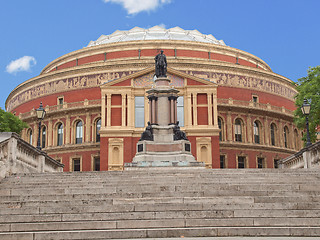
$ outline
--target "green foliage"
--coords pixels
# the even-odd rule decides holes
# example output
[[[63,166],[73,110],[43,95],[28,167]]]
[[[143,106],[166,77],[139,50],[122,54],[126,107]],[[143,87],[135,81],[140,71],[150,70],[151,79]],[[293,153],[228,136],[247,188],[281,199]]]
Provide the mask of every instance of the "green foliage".
[[[15,132],[19,134],[21,133],[21,130],[28,127],[28,125],[10,112],[7,112],[0,108],[0,132]]]
[[[301,129],[306,129],[306,116],[302,113],[301,109],[300,109],[305,98],[311,104],[311,108],[309,118],[309,125],[311,142],[316,142],[316,129],[320,124],[320,66],[310,68],[308,70],[308,76],[298,79],[298,83],[297,87],[298,93],[296,96],[296,104],[297,108],[294,114],[295,118],[294,119],[296,125]],[[304,134],[303,140],[306,141],[306,134]]]

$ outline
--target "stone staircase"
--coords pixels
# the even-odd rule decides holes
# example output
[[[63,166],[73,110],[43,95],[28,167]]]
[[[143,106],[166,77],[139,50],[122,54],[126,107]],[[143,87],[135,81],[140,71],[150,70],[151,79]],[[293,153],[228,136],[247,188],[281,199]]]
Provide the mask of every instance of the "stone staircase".
[[[33,240],[48,239],[97,239],[142,238],[252,236],[320,236],[320,175],[317,170],[245,169],[226,169],[220,170],[189,168],[166,168],[117,172],[88,172],[15,175],[0,181],[0,240],[13,239]]]

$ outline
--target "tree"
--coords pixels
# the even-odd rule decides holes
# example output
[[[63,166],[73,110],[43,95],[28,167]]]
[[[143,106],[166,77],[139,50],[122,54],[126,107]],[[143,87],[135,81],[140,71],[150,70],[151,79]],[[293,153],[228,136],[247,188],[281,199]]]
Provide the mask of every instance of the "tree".
[[[308,76],[298,79],[297,87],[298,93],[295,98],[296,98],[296,104],[297,108],[294,113],[294,120],[296,125],[301,129],[306,129],[306,116],[302,113],[301,109],[300,109],[305,98],[311,104],[311,108],[309,116],[309,125],[311,142],[316,142],[316,129],[320,124],[320,66],[316,66],[318,67],[313,67],[308,69]],[[303,139],[306,143],[306,132],[303,137]]]
[[[26,123],[21,120],[16,116],[9,112],[7,112],[0,108],[0,132],[15,132],[19,134],[21,133],[22,129],[27,128],[28,126]]]

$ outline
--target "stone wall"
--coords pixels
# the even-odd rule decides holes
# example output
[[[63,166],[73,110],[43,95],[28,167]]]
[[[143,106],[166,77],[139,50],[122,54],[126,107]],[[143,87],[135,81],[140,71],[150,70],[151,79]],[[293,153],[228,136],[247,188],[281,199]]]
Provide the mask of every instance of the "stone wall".
[[[62,172],[64,165],[58,162],[49,156],[45,153],[39,150],[26,142],[20,138],[18,134],[9,132],[0,133],[0,180],[7,176],[18,173],[48,172]]]

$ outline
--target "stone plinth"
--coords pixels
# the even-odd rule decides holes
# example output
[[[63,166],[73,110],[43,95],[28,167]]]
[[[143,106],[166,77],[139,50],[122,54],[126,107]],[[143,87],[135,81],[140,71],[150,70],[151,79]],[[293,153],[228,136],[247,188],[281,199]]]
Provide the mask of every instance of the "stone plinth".
[[[186,138],[182,139],[174,135],[177,130],[177,100],[179,91],[169,85],[170,79],[162,77],[155,80],[155,87],[147,91],[150,107],[150,113],[149,113],[151,125],[153,137],[153,141],[144,139],[142,138],[137,144],[137,152],[132,163],[125,164],[125,167],[203,167],[206,165],[201,162],[197,162],[191,153],[191,143]]]

